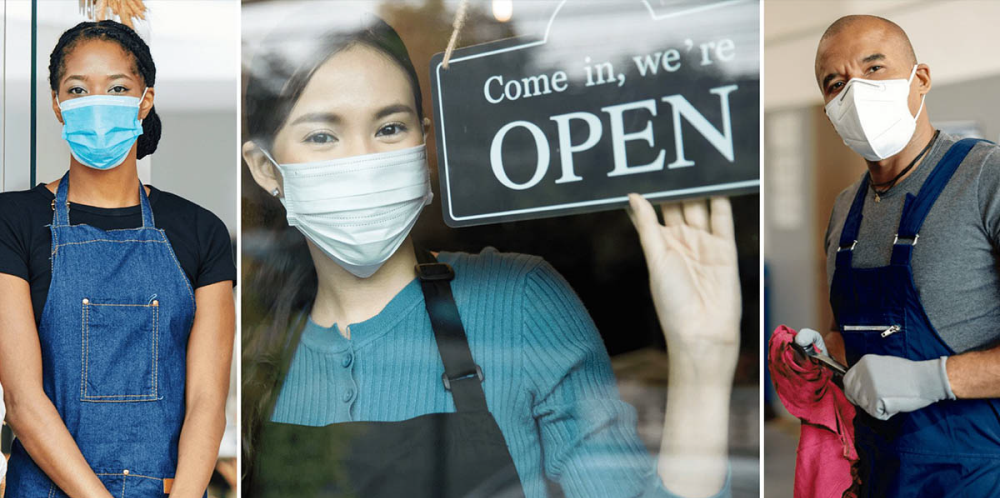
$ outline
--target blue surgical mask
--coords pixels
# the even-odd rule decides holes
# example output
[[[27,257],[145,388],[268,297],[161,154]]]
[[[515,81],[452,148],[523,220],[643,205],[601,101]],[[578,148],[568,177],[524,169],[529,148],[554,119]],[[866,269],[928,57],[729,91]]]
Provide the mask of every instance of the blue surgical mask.
[[[98,170],[106,170],[114,168],[123,163],[139,135],[143,133],[141,122],[138,118],[139,105],[146,93],[145,89],[142,97],[138,98],[125,96],[101,95],[76,98],[59,103],[63,121],[62,138],[68,142],[72,155],[82,164]]]

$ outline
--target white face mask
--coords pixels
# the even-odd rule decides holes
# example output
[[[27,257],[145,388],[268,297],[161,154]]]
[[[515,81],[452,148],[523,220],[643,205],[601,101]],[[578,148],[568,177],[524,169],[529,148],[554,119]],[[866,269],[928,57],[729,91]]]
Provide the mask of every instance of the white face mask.
[[[916,116],[911,116],[908,104],[910,85],[918,66],[914,66],[909,79],[875,80],[852,78],[838,95],[825,106],[826,113],[847,146],[870,161],[876,161],[888,158],[900,152],[909,142],[916,128],[916,120],[922,110],[923,98]]]
[[[396,251],[408,235],[424,206],[430,204],[432,197],[425,145],[412,148],[311,163],[279,164],[264,150],[265,155],[281,171],[285,195],[280,199],[286,210],[289,225],[294,226],[334,261],[359,278],[369,278]]]

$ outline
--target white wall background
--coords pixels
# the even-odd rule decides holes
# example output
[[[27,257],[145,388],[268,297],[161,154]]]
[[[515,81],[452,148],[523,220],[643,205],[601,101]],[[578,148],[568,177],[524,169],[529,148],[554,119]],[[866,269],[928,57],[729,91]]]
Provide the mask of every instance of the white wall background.
[[[930,64],[934,86],[974,80],[1000,74],[1000,58],[994,51],[999,47],[997,22],[1000,18],[1000,1],[988,0],[766,0],[764,4],[765,88],[764,94],[765,110],[816,104],[822,104],[822,98],[814,77],[813,64],[819,39],[828,25],[841,16],[852,14],[872,14],[888,18],[902,27],[910,38],[920,62]]]
[[[163,131],[157,152],[140,162],[140,174],[144,181],[193,201],[218,215],[235,237],[237,223],[238,119],[236,114],[239,86],[239,2],[235,0],[146,0],[147,20],[136,27],[149,45],[157,68],[155,107],[163,123]],[[4,162],[5,190],[29,189],[27,144],[28,108],[26,89],[30,88],[30,57],[24,52],[30,49],[26,37],[30,36],[30,0],[0,0],[6,9],[5,24],[8,35],[18,37],[5,44],[4,88],[11,91],[1,112],[6,120]],[[68,168],[69,148],[60,137],[61,127],[51,109],[48,69],[49,54],[63,32],[84,19],[77,0],[40,0],[38,6],[36,108],[37,115],[36,182],[47,182],[59,178]]]

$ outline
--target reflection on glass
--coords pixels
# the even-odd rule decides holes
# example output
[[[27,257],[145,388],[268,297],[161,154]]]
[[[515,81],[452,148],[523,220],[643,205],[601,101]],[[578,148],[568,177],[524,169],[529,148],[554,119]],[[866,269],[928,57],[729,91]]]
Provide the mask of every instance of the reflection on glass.
[[[336,496],[378,496],[382,493],[493,496],[505,491],[514,496],[670,496],[647,448],[657,449],[664,431],[667,373],[662,330],[651,302],[643,254],[626,215],[617,211],[452,230],[443,225],[438,182],[442,161],[436,141],[442,138],[425,118],[432,116],[430,57],[446,46],[457,2],[338,2],[335,14],[314,3],[255,3],[244,8],[244,277],[244,447],[248,489],[260,496],[307,495],[319,487]],[[525,66],[548,76],[565,67],[574,86],[587,86],[585,66],[596,83],[604,59],[619,67],[636,66],[633,57],[685,43],[681,35],[649,28],[649,4],[636,1],[635,9],[614,8],[607,2],[567,3],[564,23],[553,26],[551,48],[533,53]],[[756,274],[746,270],[741,276],[749,334],[732,416],[734,456],[731,491],[756,488]],[[413,268],[424,248],[445,249],[436,256],[456,271],[450,284],[475,368],[449,379],[435,338],[435,312]],[[730,80],[757,89],[757,3],[747,2],[711,23],[703,19],[687,28],[727,30],[734,46],[753,54],[714,67],[655,96],[686,93],[684,85],[723,86]],[[473,45],[523,35],[543,38],[558,2],[471,3],[460,45]],[[738,256],[756,269],[756,196],[735,199]],[[655,149],[640,139],[627,152],[636,164],[653,160],[659,149],[676,161],[669,102],[656,117]],[[756,169],[756,102],[748,101],[733,117],[735,156],[751,158]],[[445,388],[441,374],[458,386],[479,385],[490,413],[469,425],[446,417],[461,413],[466,394]],[[719,422],[723,464],[694,476],[718,490],[726,476],[725,454],[728,412],[699,418]],[[510,181],[522,184],[532,176],[516,164],[536,164],[537,152],[510,144]],[[722,120],[719,95],[705,92],[689,101],[718,129]],[[727,161],[705,137],[687,146],[690,159]],[[607,176],[615,161],[609,157],[579,163],[578,176]],[[627,92],[608,82],[608,105],[652,97]],[[550,141],[554,162],[540,185],[553,186],[560,173],[556,138]],[[461,194],[483,204],[497,201],[485,184]],[[484,134],[506,112],[499,105],[478,123]],[[625,50],[594,34],[612,30],[607,36],[637,40]],[[737,334],[739,312],[713,316]],[[640,131],[649,117],[622,119],[629,133]],[[539,103],[538,126],[558,128]],[[702,50],[726,57],[731,48],[691,48],[699,60]],[[735,367],[736,349],[731,361],[718,361],[719,376]],[[423,143],[427,165],[408,161]],[[367,164],[382,168],[383,176],[358,171]],[[455,168],[483,166],[461,157]],[[389,463],[396,470],[385,478],[378,470]],[[415,205],[426,212],[411,226]],[[736,250],[729,261],[736,287]],[[590,49],[594,58],[589,66],[580,55]],[[428,184],[436,196],[425,206]],[[523,75],[501,75],[518,83]],[[678,6],[653,5],[654,12]],[[587,138],[575,133],[572,144]]]

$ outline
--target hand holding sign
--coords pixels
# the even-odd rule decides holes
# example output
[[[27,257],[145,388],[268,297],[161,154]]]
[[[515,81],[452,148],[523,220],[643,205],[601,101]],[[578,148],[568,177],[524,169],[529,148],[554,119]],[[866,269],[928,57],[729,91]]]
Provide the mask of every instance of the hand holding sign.
[[[741,314],[741,298],[732,212],[728,198],[722,197],[662,205],[664,223],[660,225],[652,205],[639,195],[631,193],[629,215],[638,232],[650,275],[650,285],[654,303],[667,342],[671,363],[678,362],[686,368],[703,368],[705,375],[696,375],[695,379],[712,380],[728,384],[731,380],[739,345],[739,325]]]
[[[650,275],[650,284],[655,307],[667,342],[669,357],[669,374],[665,420],[657,471],[665,487],[675,494],[685,496],[706,496],[718,493],[725,480],[728,464],[728,422],[731,385],[738,355],[741,302],[732,212],[728,197],[713,197],[710,201],[696,200],[662,206],[664,225],[659,224],[652,204],[636,194],[629,194],[629,214],[638,232]]]

